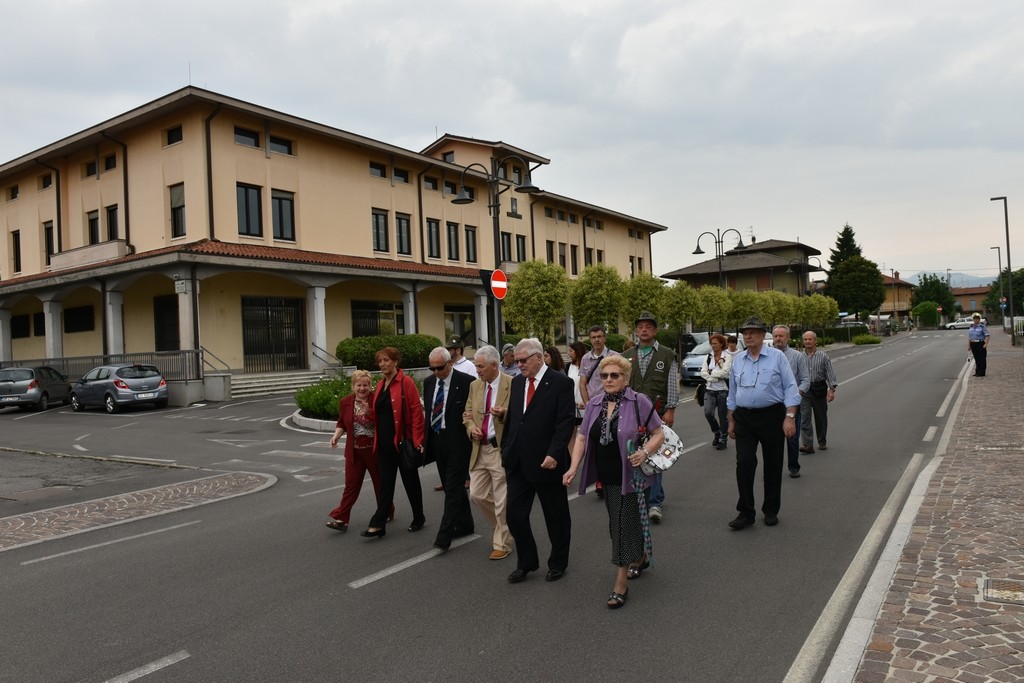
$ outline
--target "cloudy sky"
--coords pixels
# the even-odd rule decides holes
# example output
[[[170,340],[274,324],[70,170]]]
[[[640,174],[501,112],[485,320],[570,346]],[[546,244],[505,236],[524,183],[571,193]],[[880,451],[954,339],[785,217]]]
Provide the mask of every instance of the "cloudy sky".
[[[418,151],[445,132],[507,142],[552,159],[533,179],[546,189],[667,225],[671,229],[655,238],[654,270],[659,274],[699,261],[691,252],[701,231],[734,227],[759,239],[801,240],[827,255],[844,223],[852,225],[867,258],[907,275],[923,270],[995,277],[998,244],[1006,261],[1002,205],[988,198],[1008,195],[1015,262],[1024,267],[1024,11],[1018,1],[908,0],[725,1],[521,0],[515,3],[406,0],[176,0],[36,0],[5,4],[0,87],[0,164],[190,84]]]

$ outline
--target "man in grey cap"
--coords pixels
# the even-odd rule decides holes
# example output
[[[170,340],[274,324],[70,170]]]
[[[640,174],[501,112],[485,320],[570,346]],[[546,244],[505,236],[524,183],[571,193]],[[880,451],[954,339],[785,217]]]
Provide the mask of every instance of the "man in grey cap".
[[[502,359],[499,365],[500,371],[507,375],[514,377],[520,375],[520,369],[518,364],[515,360],[514,353],[515,348],[513,344],[507,343],[502,347]]]
[[[730,378],[730,387],[727,401],[729,434],[736,442],[736,475],[739,497],[736,508],[740,514],[728,524],[731,528],[739,530],[754,525],[756,513],[754,505],[754,483],[757,466],[756,446],[761,445],[764,468],[764,498],[762,509],[766,526],[776,526],[781,502],[781,479],[786,440],[796,433],[796,414],[801,401],[796,380],[785,354],[773,347],[764,345],[767,328],[759,317],[751,316],[740,327],[747,348],[734,356]]]
[[[622,355],[630,360],[633,367],[629,384],[633,390],[646,395],[657,407],[658,413],[664,423],[671,427],[674,421],[674,413],[678,400],[679,381],[675,353],[668,347],[659,345],[656,339],[658,323],[652,312],[644,310],[635,321],[635,332],[638,342],[634,347],[625,351]],[[662,484],[662,474],[658,473],[651,488],[648,504],[649,517],[652,523],[660,523],[663,517],[662,508],[665,496]]]
[[[478,374],[475,365],[464,354],[464,344],[460,336],[454,335],[448,341],[446,348],[451,355],[452,365],[453,369],[470,375],[474,378],[478,378]]]

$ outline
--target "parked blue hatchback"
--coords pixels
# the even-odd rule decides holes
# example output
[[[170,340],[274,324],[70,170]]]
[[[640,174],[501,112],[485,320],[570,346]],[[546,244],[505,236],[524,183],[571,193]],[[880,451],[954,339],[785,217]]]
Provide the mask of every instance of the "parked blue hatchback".
[[[94,368],[87,373],[72,386],[71,405],[74,411],[81,411],[90,406],[102,406],[107,413],[116,413],[125,406],[141,404],[152,404],[159,409],[168,405],[168,388],[165,379],[154,365],[134,364],[101,366]]]

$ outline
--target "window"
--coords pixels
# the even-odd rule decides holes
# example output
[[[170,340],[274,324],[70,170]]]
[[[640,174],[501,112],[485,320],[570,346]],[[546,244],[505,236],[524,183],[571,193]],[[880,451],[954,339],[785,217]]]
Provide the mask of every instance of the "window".
[[[593,264],[593,248],[586,248],[584,252],[584,267],[589,266]]]
[[[409,183],[409,171],[404,169],[395,168],[393,175],[395,182],[405,183]]]
[[[565,219],[565,211],[563,210],[557,210],[556,215],[556,220],[559,221],[564,221]]]
[[[439,189],[439,182],[438,178],[429,176],[424,176],[424,185],[425,189],[435,191]]]
[[[359,301],[353,300],[351,304],[352,318],[352,337],[358,337],[373,336],[385,334],[404,334],[404,309],[402,304],[393,302]]]
[[[33,314],[32,318],[33,326],[33,336],[45,336],[45,313],[41,311]]]
[[[630,278],[635,277],[636,273],[635,268],[635,258],[631,255],[629,258],[629,274]]]
[[[259,137],[259,133],[257,132],[238,127],[234,127],[234,143],[255,148],[260,148]]]
[[[604,251],[599,249],[598,251],[597,249],[597,261],[600,265],[600,263],[604,263]]]
[[[411,255],[411,219],[410,214],[396,213],[396,250],[398,254],[405,255]]]
[[[592,220],[588,217],[584,217],[583,221],[584,227],[588,227],[586,228],[592,227]]]
[[[500,261],[504,262],[511,261],[511,233],[507,232],[500,232]]]
[[[568,221],[570,224],[574,224],[578,223],[578,219],[576,214],[572,213],[568,213]]]
[[[50,188],[52,185],[53,180],[52,178],[52,174],[48,173],[43,175],[39,179],[39,189],[44,190]]]
[[[294,209],[294,193],[285,191],[272,189],[272,203],[273,235],[274,239],[295,241]]]
[[[526,238],[522,235],[516,235],[516,242],[517,262],[524,262],[527,260],[526,251]]]
[[[11,248],[13,272],[18,273],[22,271],[21,247],[20,230],[16,230],[11,232]]]
[[[45,261],[46,265],[50,265],[51,257],[55,253],[53,221],[47,221],[43,223],[43,237],[45,253]]]
[[[238,233],[245,236],[262,237],[262,220],[261,187],[253,186],[239,183],[236,187],[236,193],[238,220]]]
[[[177,294],[153,296],[154,343],[156,351],[175,351],[180,349],[178,307]]]
[[[444,313],[445,339],[454,336],[459,336],[467,346],[476,346],[476,340],[474,328],[473,306],[445,304]]]
[[[11,317],[10,321],[11,339],[31,337],[30,318],[28,314],[21,315],[15,315]]]
[[[459,260],[459,223],[449,222],[447,224],[448,252],[448,260]]]
[[[118,220],[118,205],[112,205],[105,208],[107,231],[107,239],[111,241],[119,239]]]
[[[64,333],[70,333],[92,331],[95,327],[94,309],[91,305],[64,309],[63,313],[64,327]]]
[[[645,239],[645,233],[638,229],[636,231],[636,239],[642,241]]]
[[[508,214],[511,217],[520,218],[521,216],[518,211],[518,199],[514,197],[510,197],[510,210]]]
[[[566,265],[566,243],[559,243],[558,247],[559,257],[559,265],[564,269]]]
[[[97,161],[89,161],[84,166],[84,177],[92,177],[97,175]]]
[[[88,242],[91,245],[98,244],[100,240],[99,229],[99,216],[98,211],[87,212],[87,220]]]
[[[640,273],[644,272],[644,268],[643,259],[642,257],[638,257],[637,260],[637,268],[639,273]]]
[[[554,263],[554,242],[550,240],[546,241],[546,259],[547,263]]]
[[[389,251],[387,219],[388,215],[386,211],[378,209],[372,209],[372,238],[374,251],[385,252]]]
[[[604,229],[604,225],[602,220],[596,220],[596,229],[598,230],[602,230]]]
[[[9,201],[17,199],[19,196],[19,185],[13,185],[8,188],[7,198]]]
[[[386,165],[374,162],[370,162],[369,165],[370,174],[372,177],[387,178],[387,169]]]
[[[516,185],[521,184],[521,179],[522,171],[520,167],[513,165],[512,168],[512,180]]]
[[[185,217],[184,184],[177,184],[169,187],[170,207],[172,238],[181,237],[185,236]]]
[[[457,184],[453,181],[444,181],[444,195],[453,195],[457,194]]]
[[[165,144],[168,146],[182,142],[183,138],[183,131],[181,125],[171,128],[166,131]]]
[[[115,169],[117,165],[116,155],[109,155],[103,158],[104,166],[104,170],[107,171]]]
[[[466,247],[466,258],[467,262],[473,263],[477,262],[476,245],[476,237],[477,231],[476,227],[467,225],[465,229]]]
[[[455,159],[455,155],[454,151],[449,151],[442,154],[442,160],[449,163],[454,163]]]
[[[545,207],[544,209],[544,213],[545,217],[549,218],[553,218],[554,216],[554,212],[552,208],[550,207]]]
[[[440,258],[440,233],[439,220],[427,218],[427,256],[430,258]]]
[[[269,150],[276,153],[288,155],[293,155],[293,144],[291,140],[271,135],[269,138]]]
[[[627,229],[628,237],[632,239],[635,237],[634,232],[635,231],[631,228]]]
[[[570,257],[571,275],[578,275],[578,247],[575,245],[570,245]]]

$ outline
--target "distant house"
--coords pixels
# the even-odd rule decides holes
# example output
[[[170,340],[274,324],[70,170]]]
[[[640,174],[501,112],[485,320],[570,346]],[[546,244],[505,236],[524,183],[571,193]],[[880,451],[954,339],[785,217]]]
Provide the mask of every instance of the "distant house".
[[[978,287],[974,287],[952,288],[952,293],[959,308],[965,313],[984,312],[984,301],[990,292],[991,286],[982,286]]]
[[[749,245],[734,248],[725,252],[721,259],[714,258],[664,274],[663,278],[687,281],[694,288],[706,286],[719,286],[721,277],[721,286],[731,290],[775,291],[801,296],[809,292],[809,273],[824,272],[819,258],[821,252],[813,247],[797,242],[770,239],[763,242],[752,241]],[[810,262],[813,257],[817,264]]]
[[[880,308],[880,314],[885,315],[895,315],[896,319],[901,321],[909,315],[911,308],[911,298],[914,287],[912,283],[899,279],[899,272],[895,271],[894,277],[882,275],[883,284],[885,288],[886,298]]]

